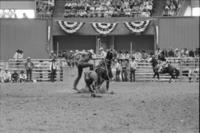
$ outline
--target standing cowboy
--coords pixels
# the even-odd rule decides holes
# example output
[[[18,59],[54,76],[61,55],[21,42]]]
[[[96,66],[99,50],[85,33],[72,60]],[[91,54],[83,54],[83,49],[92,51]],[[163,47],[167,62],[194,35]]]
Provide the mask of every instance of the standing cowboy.
[[[129,66],[130,64],[130,82],[133,82],[131,81],[135,82],[135,72],[137,68],[137,62],[135,61],[135,57],[132,57],[132,61],[131,59]]]
[[[73,89],[78,91],[77,86],[80,79],[82,75],[83,69],[88,67],[93,68],[93,64],[89,63],[89,61],[92,57],[92,54],[89,52],[80,52],[82,53],[78,53],[81,55],[77,63],[78,75],[76,79],[74,80]]]
[[[27,63],[26,61],[25,66],[27,77],[27,81],[32,81],[32,70],[34,67],[34,65],[32,61],[31,63],[31,59],[29,56],[27,59]]]
[[[53,82],[55,81],[57,68],[56,60],[57,59],[53,58],[50,64],[50,72],[51,70],[50,77],[50,81]]]
[[[159,69],[158,66],[158,62],[155,56],[156,55],[153,55],[150,61],[152,65],[154,74],[153,77],[154,79],[156,75],[159,80],[159,76],[158,69]]]

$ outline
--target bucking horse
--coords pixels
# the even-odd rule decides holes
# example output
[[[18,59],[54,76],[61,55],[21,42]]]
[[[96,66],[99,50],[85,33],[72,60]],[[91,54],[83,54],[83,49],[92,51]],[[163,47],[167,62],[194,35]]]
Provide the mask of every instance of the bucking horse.
[[[167,73],[171,76],[169,80],[169,83],[171,83],[171,80],[174,79],[174,80],[177,79],[180,74],[180,72],[177,68],[172,65],[168,63],[161,65],[160,66],[158,70],[159,73]]]
[[[98,88],[99,90],[101,86],[106,80],[106,89],[108,92],[109,88],[110,79],[112,79],[113,75],[112,76],[111,65],[113,58],[114,60],[115,55],[114,51],[110,50],[109,52],[108,50],[106,57],[100,61],[98,65],[93,69],[95,70],[89,71],[84,73],[84,78],[86,85],[89,89],[90,93],[91,91],[91,96],[94,97],[96,96],[95,93]]]

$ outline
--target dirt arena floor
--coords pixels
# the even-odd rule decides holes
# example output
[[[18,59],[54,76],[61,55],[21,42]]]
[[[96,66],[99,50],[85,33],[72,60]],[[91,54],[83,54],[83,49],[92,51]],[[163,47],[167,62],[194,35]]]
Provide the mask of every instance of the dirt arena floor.
[[[115,92],[114,94],[98,94],[103,97],[93,98],[88,94],[77,94],[72,89],[73,74],[72,77],[66,78],[65,82],[49,83],[29,83],[1,84],[0,93],[0,133],[199,133],[199,83],[176,82],[171,84],[167,83],[155,82],[120,83],[112,82],[111,85],[111,90]],[[83,85],[82,81],[79,86]]]

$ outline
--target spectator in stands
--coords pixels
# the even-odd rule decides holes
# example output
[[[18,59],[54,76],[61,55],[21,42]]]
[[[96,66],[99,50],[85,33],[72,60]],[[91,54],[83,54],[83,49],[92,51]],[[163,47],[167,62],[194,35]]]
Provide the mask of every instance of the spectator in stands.
[[[11,82],[11,73],[7,70],[9,69],[5,69],[5,72],[3,74],[3,82],[8,83],[6,82]]]
[[[135,72],[137,68],[137,62],[135,61],[135,57],[132,57],[132,58],[129,64],[130,66],[130,82],[135,82]]]
[[[13,73],[12,72],[11,79],[13,83],[14,81],[14,83],[19,81],[19,75],[15,69]]]
[[[100,56],[104,58],[106,57],[106,53],[104,49],[103,48],[102,46],[99,50],[100,52]]]
[[[170,49],[168,53],[169,58],[170,57],[174,57],[175,55],[174,51],[172,50],[174,49]]]
[[[23,70],[22,70],[19,75],[19,79],[20,83],[23,82],[27,81],[27,76],[24,72]]]
[[[137,51],[134,55],[135,59],[139,61],[142,59],[142,54],[141,53]]]
[[[193,50],[190,50],[188,54],[190,58],[191,57],[195,57],[195,54]]]
[[[148,58],[148,55],[145,50],[142,50],[142,59],[145,60]]]
[[[50,52],[50,57],[49,55],[50,59],[54,59],[55,57],[55,60],[57,56],[56,55],[53,50]]]
[[[32,81],[32,71],[34,67],[33,61],[32,63],[30,56],[29,58],[28,56],[26,63],[25,62],[25,67],[26,71],[27,81]]]
[[[50,67],[50,72],[51,70],[50,77],[50,81],[53,82],[55,81],[57,68],[56,59],[55,58],[51,60]]]

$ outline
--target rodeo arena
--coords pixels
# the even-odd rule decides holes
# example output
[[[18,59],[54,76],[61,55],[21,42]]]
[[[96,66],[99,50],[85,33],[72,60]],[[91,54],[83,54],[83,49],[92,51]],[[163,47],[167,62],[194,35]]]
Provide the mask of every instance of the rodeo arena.
[[[199,55],[200,51],[199,44],[199,21],[200,11],[199,0],[0,0],[0,133],[199,133]]]

